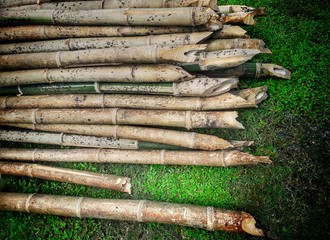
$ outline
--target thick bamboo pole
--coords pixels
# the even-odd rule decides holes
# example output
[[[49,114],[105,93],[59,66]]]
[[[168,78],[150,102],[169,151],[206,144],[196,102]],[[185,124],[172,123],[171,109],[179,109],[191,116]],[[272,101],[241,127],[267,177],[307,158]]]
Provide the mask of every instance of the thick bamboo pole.
[[[42,179],[83,185],[104,188],[124,192],[131,194],[131,189],[130,178],[125,177],[106,174],[92,173],[94,172],[74,170],[63,168],[52,167],[44,165],[34,164],[21,163],[5,162],[0,162],[0,174],[8,175],[25,176]]]
[[[257,49],[261,51],[263,53],[269,53],[267,54],[273,53],[267,48],[265,48],[265,44],[263,40],[257,39],[236,38],[234,39],[219,39],[215,40],[207,41],[207,46],[206,51],[216,51],[228,49],[237,49],[235,48],[242,49]]]
[[[120,47],[114,47],[103,49],[80,50],[74,51],[47,52],[45,53],[26,53],[20,54],[0,55],[0,70],[9,69],[49,68],[58,68],[91,66],[102,65],[108,65],[122,63],[155,63],[178,62],[191,62],[198,61],[198,59],[204,60],[206,56],[202,55],[201,57],[195,55],[206,48],[206,45],[198,44],[200,45],[158,45],[142,46]],[[213,51],[206,54],[212,56]]]
[[[211,110],[220,110],[257,107],[257,104],[267,98],[267,86],[255,88],[221,94],[217,96],[204,98],[192,97],[182,97],[160,96],[145,95],[103,94],[83,94],[61,95],[46,95],[11,97],[8,96],[0,97],[0,108],[5,109],[36,108],[112,108],[118,108],[116,107],[128,108],[168,110],[196,110],[200,111]]]
[[[78,149],[42,149],[12,148],[0,148],[0,159],[11,161],[47,162],[82,162],[103,163],[150,164],[173,165],[211,166],[216,167],[224,167],[248,165],[254,165],[260,163],[270,164],[271,160],[266,156],[256,156],[236,150],[208,151],[192,151],[146,150],[98,149],[86,149],[82,148]]]
[[[221,29],[217,31],[212,34],[212,38],[221,38],[225,39],[238,38],[249,38],[251,37],[247,34],[247,31],[242,28],[238,26],[227,25],[223,25],[222,29]],[[0,35],[1,37],[1,33]]]
[[[234,142],[226,141],[216,136],[192,132],[188,132],[162,129],[130,126],[110,125],[91,125],[69,124],[30,124],[8,123],[0,123],[3,125],[21,128],[51,132],[55,132],[104,137],[108,137],[118,139],[130,139],[145,142],[150,142],[182,147],[191,149],[212,150],[222,149],[230,144],[234,147],[240,147],[243,145],[248,145],[253,142],[244,141]],[[243,126],[237,121],[237,127],[243,128]],[[229,118],[231,116],[228,111]]]
[[[115,47],[122,47],[137,46],[161,44],[166,45],[177,45],[196,44],[208,38],[213,32],[196,32],[194,33],[164,34],[162,35],[137,36],[131,37],[114,37],[92,38],[74,38],[66,39],[31,42],[0,44],[0,54],[8,54],[27,53],[42,52],[65,51],[69,51],[91,49],[99,49]]]
[[[161,27],[145,26],[66,26],[44,25],[16,26],[0,27],[0,41],[13,41],[15,42],[20,41],[43,40],[52,39],[75,38],[100,37],[113,37],[134,36],[157,35],[163,34],[186,33],[196,32],[215,31],[219,30],[221,26],[212,23],[209,27],[205,25],[194,27],[189,27],[165,26]],[[227,26],[223,29],[229,28]]]
[[[194,78],[193,76],[181,68],[181,67],[169,64],[151,64],[149,65],[129,65],[97,67],[74,68],[64,69],[42,69],[24,70],[0,72],[0,86],[10,86],[26,84],[49,83],[76,82],[152,82],[176,82],[188,80]]]
[[[234,77],[224,78],[211,78],[203,77],[177,83],[106,83],[102,82],[86,83],[62,83],[35,85],[27,85],[4,88],[0,88],[0,95],[9,95],[13,93],[21,95],[53,94],[72,93],[115,93],[150,94],[181,96],[192,96],[207,97],[219,95],[229,91],[233,88],[236,88],[238,84],[238,78]]]
[[[91,10],[75,10],[77,11],[56,9],[52,10],[22,10],[16,11],[0,10],[0,24],[11,24],[15,23],[22,24],[37,24],[70,25],[119,25],[142,26],[197,26],[214,22],[216,23],[219,16],[215,12],[209,8],[199,7],[183,7],[179,8],[123,8],[113,9]]]
[[[0,110],[0,123],[4,123],[8,122],[15,123],[68,124],[89,124],[132,125],[162,126],[175,127],[183,127],[188,129],[199,128],[241,128],[241,124],[236,121],[237,112],[195,111],[182,111],[160,110],[127,109],[113,108],[105,108],[101,109],[97,108],[89,108],[87,109],[30,109],[8,110]]]

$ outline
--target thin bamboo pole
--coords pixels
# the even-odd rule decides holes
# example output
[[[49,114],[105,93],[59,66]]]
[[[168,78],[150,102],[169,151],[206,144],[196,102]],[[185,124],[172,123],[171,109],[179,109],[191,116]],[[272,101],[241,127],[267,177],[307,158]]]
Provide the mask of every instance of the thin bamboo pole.
[[[160,110],[127,109],[113,108],[105,108],[101,109],[95,108],[87,108],[85,109],[30,109],[8,110],[0,110],[0,123],[12,123],[55,124],[94,124],[127,125],[167,126],[170,127],[183,127],[188,129],[199,128],[241,128],[241,124],[236,121],[237,112],[195,111],[182,111]]]
[[[50,162],[90,162],[94,163],[143,164],[177,165],[207,166],[220,167],[224,167],[248,165],[254,165],[260,163],[270,164],[271,160],[266,156],[256,156],[236,150],[208,151],[192,151],[146,150],[98,149],[86,149],[82,148],[78,149],[47,149],[7,148],[0,148],[0,159],[8,161]]]
[[[115,47],[122,47],[137,46],[161,44],[166,45],[177,45],[196,44],[208,38],[213,32],[196,32],[194,33],[164,34],[162,35],[137,36],[131,37],[114,37],[92,38],[74,38],[66,39],[31,42],[16,43],[0,44],[0,54],[6,54],[29,53],[42,52],[65,51],[69,51],[91,49],[99,49]]]
[[[163,202],[154,202],[143,200],[127,200],[105,199],[100,199],[80,197],[75,197],[35,194],[4,193],[0,193],[0,210],[5,211],[14,211],[45,214],[49,214],[85,218],[97,218],[129,221],[150,222],[173,224],[201,228],[213,231],[216,230],[221,230],[242,233],[246,233],[258,236],[263,236],[263,231],[255,227],[256,221],[251,215],[245,212],[225,210],[211,207],[196,206],[190,205],[165,203]]]
[[[212,150],[222,149],[230,144],[234,147],[241,147],[242,144],[247,145],[254,142],[243,141],[235,142],[226,141],[216,136],[192,132],[188,132],[162,129],[130,126],[110,125],[92,125],[70,124],[31,124],[9,123],[1,123],[1,125],[10,126],[17,128],[22,128],[36,130],[40,131],[55,132],[104,137],[108,137],[118,139],[130,139],[145,142],[150,142],[182,147],[191,149]],[[237,127],[243,130],[243,126],[237,121]],[[232,112],[228,112],[229,118],[230,116],[235,114],[229,114]]]
[[[42,179],[76,184],[109,189],[124,192],[131,194],[131,189],[130,178],[125,177],[106,174],[92,173],[94,172],[74,170],[63,168],[52,167],[44,165],[23,163],[4,162],[0,162],[0,174],[8,175],[25,176]]]
[[[209,8],[199,7],[183,7],[179,8],[123,8],[113,9],[91,10],[62,10],[58,9],[50,10],[22,10],[16,11],[0,10],[0,24],[11,24],[16,23],[23,24],[37,24],[70,25],[118,25],[141,26],[196,26],[206,24],[212,22],[217,22],[218,16],[214,11]]]
[[[249,38],[251,37],[247,34],[247,31],[242,28],[238,26],[226,25],[228,24],[224,25],[223,25],[222,29],[221,29],[217,31],[212,34],[212,38],[222,38],[226,39],[235,38]],[[1,37],[1,33],[0,35]]]
[[[160,96],[145,95],[103,94],[83,94],[61,95],[46,95],[11,97],[10,96],[0,97],[0,108],[4,109],[37,108],[118,108],[116,107],[128,108],[168,110],[196,110],[200,111],[213,110],[219,110],[245,108],[257,107],[259,103],[267,98],[267,86],[255,88],[221,94],[217,96],[204,98],[192,97],[182,97]]]

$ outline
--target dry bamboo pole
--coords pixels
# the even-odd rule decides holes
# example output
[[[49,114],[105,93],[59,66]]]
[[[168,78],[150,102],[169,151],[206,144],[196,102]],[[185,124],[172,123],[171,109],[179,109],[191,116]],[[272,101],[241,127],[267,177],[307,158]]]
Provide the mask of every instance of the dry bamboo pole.
[[[0,70],[10,69],[49,68],[58,68],[108,65],[122,63],[151,63],[186,62],[192,62],[196,61],[200,58],[202,60],[208,56],[199,57],[195,55],[205,49],[206,45],[198,44],[200,45],[158,45],[142,46],[120,47],[115,47],[104,49],[94,49],[88,50],[66,51],[40,53],[29,53],[5,55],[0,55]],[[212,51],[207,54],[211,55]]]
[[[118,93],[153,94],[163,95],[184,96],[193,96],[206,97],[215,96],[227,92],[233,88],[236,88],[238,84],[238,78],[234,77],[224,78],[211,78],[203,77],[177,83],[102,83],[97,82],[91,83],[62,83],[38,85],[26,85],[8,88],[0,88],[0,94],[1,94],[7,91],[12,92],[16,90],[16,94],[24,95],[26,93],[31,95],[44,94],[80,93]]]
[[[273,53],[267,48],[265,48],[265,44],[263,40],[257,39],[236,38],[234,39],[219,39],[215,40],[207,41],[207,46],[206,51],[216,51],[228,49],[237,49],[235,48],[242,49],[257,49],[259,50],[263,53],[267,53],[268,54]]]
[[[186,33],[196,32],[215,31],[219,30],[221,26],[214,24],[209,26],[188,27],[164,26],[160,27],[148,26],[67,26],[45,25],[16,26],[0,27],[0,41],[13,41],[15,42],[20,41],[43,40],[52,39],[97,37],[113,37],[134,36],[157,35],[163,34]]]
[[[125,8],[165,8],[182,7],[186,7],[199,6],[212,8],[214,10],[218,11],[217,0],[152,0],[154,1],[146,0],[139,1],[133,0],[103,0],[87,1],[83,0],[81,1],[63,0],[59,1],[45,0],[14,0],[0,0],[0,8],[10,7],[13,9],[55,9],[53,8],[62,9],[78,10],[95,9],[102,9]]]
[[[87,108],[85,109],[32,109],[0,110],[0,123],[4,123],[9,122],[13,123],[56,124],[98,124],[121,125],[138,125],[157,126],[180,127],[189,129],[200,128],[234,128],[241,127],[239,123],[234,118],[238,115],[234,112],[198,111],[183,111],[161,110],[126,109],[114,108],[105,108],[101,109],[95,108]]]
[[[265,9],[263,8],[260,8],[250,11],[235,12],[229,13],[221,13],[220,20],[223,24],[237,24],[254,25],[256,22],[257,21],[253,18],[256,16],[260,16],[265,15]]]
[[[213,32],[196,32],[194,33],[164,34],[162,35],[137,36],[131,37],[114,37],[92,38],[74,38],[66,39],[31,42],[0,44],[0,54],[6,54],[29,53],[42,52],[65,51],[69,51],[91,49],[99,49],[115,47],[120,47],[139,46],[160,44],[167,45],[179,45],[196,44],[208,38]]]
[[[125,139],[117,139],[105,137],[101,137],[87,136],[71,134],[58,133],[40,132],[30,131],[0,130],[0,141],[21,142],[29,143],[46,144],[64,146],[86,147],[93,148],[110,148],[133,149],[180,149],[180,147],[168,145],[145,142],[135,140]]]
[[[52,167],[44,165],[23,163],[4,162],[0,162],[0,174],[8,175],[25,176],[42,179],[76,184],[109,189],[123,192],[131,194],[131,189],[130,178],[125,177],[106,174],[92,173],[94,172],[74,170],[63,168]]]
[[[204,98],[194,97],[179,97],[163,96],[141,95],[107,94],[83,94],[61,95],[46,95],[11,97],[10,96],[0,97],[0,108],[4,109],[37,108],[108,108],[110,107],[115,108],[119,107],[128,108],[168,110],[196,110],[200,111],[213,110],[219,110],[256,107],[262,101],[267,98],[267,86],[226,93],[218,96]]]
[[[181,67],[169,64],[154,64],[152,65],[123,65],[117,66],[95,67],[60,69],[42,69],[24,70],[0,72],[0,86],[9,86],[26,84],[49,83],[76,82],[176,82],[188,80],[195,77],[181,68]]]
[[[245,212],[225,210],[219,208],[160,202],[153,202],[145,200],[100,199],[80,197],[73,197],[36,194],[8,193],[0,193],[0,211],[13,211],[66,216],[84,218],[95,218],[144,222],[151,222],[173,224],[206,229],[211,231],[220,230],[241,233],[246,233],[257,236],[263,236],[263,231],[255,227],[256,221],[251,215]]]
[[[244,12],[248,12],[255,11],[257,8],[249,6],[243,5],[221,5],[219,6],[218,7],[218,11],[221,13],[227,13]]]
[[[219,30],[213,33],[211,37],[214,38],[228,39],[233,38],[249,38],[251,37],[247,34],[247,31],[242,28],[238,26],[227,25],[223,25],[222,29]],[[1,33],[0,36],[1,38]]]
[[[266,156],[256,156],[236,150],[208,151],[184,151],[162,150],[135,150],[101,149],[86,149],[82,148],[78,149],[42,149],[38,148],[34,149],[20,148],[0,148],[0,159],[11,161],[47,162],[81,162],[104,163],[149,164],[172,165],[210,166],[217,167],[224,167],[248,165],[254,165],[260,163],[270,164],[271,160]]]
[[[152,128],[130,126],[112,125],[92,125],[70,124],[30,124],[8,123],[0,123],[3,125],[34,130],[52,132],[56,132],[103,137],[108,137],[118,139],[129,139],[147,142],[159,143],[168,145],[184,147],[185,148],[207,150],[212,150],[223,149],[224,146],[228,146],[228,142],[216,136],[192,132],[188,132],[171,130]],[[232,142],[228,141],[235,147],[249,146],[253,144],[253,142],[246,141]],[[240,129],[244,129],[243,125],[234,120],[237,125],[232,126]],[[227,112],[226,114],[228,118],[232,118],[236,112]]]
[[[217,23],[219,16],[214,11],[209,8],[199,7],[182,7],[180,8],[125,8],[113,9],[91,10],[75,10],[77,11],[56,9],[52,10],[27,10],[11,11],[0,9],[0,24],[41,24],[66,25],[119,25],[142,26],[197,26],[210,23]]]

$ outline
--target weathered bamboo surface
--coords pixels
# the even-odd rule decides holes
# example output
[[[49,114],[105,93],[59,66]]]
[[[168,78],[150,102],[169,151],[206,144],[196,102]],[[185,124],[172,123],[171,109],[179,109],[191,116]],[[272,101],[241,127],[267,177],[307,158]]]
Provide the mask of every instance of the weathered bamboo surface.
[[[208,38],[213,32],[196,32],[194,33],[164,34],[162,35],[135,36],[133,37],[114,37],[92,38],[72,38],[66,39],[31,42],[12,43],[4,44],[0,44],[0,54],[8,54],[27,53],[44,52],[69,51],[91,49],[99,49],[115,47],[122,47],[137,46],[161,44],[166,45],[179,45],[196,44]]]
[[[88,109],[31,109],[9,110],[1,110],[0,121],[2,123],[8,122],[15,123],[68,124],[94,124],[127,125],[167,126],[172,127],[183,127],[188,129],[199,128],[236,128],[241,126],[235,119],[237,115],[235,112],[201,111],[182,111],[160,110],[127,109],[113,108],[105,108],[101,109],[95,108],[90,108]]]
[[[263,53],[269,53],[267,54],[273,53],[267,48],[265,48],[265,43],[263,40],[257,39],[236,38],[235,38],[233,39],[219,39],[215,40],[207,41],[207,46],[206,51],[216,51],[228,49],[257,49],[261,51]],[[1,45],[0,48],[1,50]]]
[[[221,30],[216,31],[212,34],[212,38],[222,38],[226,39],[235,38],[250,38],[250,37],[247,33],[247,31],[242,28],[238,26],[234,26],[226,24],[220,29]],[[0,36],[1,38],[1,33]]]
[[[205,54],[201,57],[194,55],[206,49],[206,45],[198,44],[200,45],[158,45],[142,46],[120,47],[114,47],[103,49],[80,50],[74,51],[47,52],[43,53],[26,53],[20,54],[0,55],[0,70],[9,69],[49,68],[82,67],[86,66],[107,65],[122,63],[157,63],[180,62],[193,62],[199,59],[203,60]],[[208,55],[213,54],[210,51]],[[216,59],[219,56],[215,56]]]
[[[160,64],[146,65],[140,64],[142,65],[126,65],[114,66],[92,67],[61,69],[42,69],[24,70],[0,72],[0,86],[12,86],[26,84],[49,83],[76,82],[177,82],[192,79],[194,76],[189,73],[178,66],[167,64]]]
[[[217,22],[218,16],[214,11],[209,8],[201,7],[182,7],[180,8],[125,8],[113,9],[91,10],[62,10],[58,9],[50,10],[20,10],[16,11],[0,10],[0,24],[42,24],[75,25],[118,25],[141,26],[196,26],[210,23],[211,22]]]
[[[258,236],[263,236],[263,231],[255,227],[256,220],[249,214],[245,212],[225,210],[212,207],[208,207],[147,201],[145,200],[122,200],[100,199],[80,197],[75,197],[35,194],[4,193],[0,193],[0,210],[5,211],[14,211],[45,214],[49,214],[85,218],[96,218],[120,220],[146,222],[151,222],[173,224],[201,228],[209,230],[221,230],[235,232],[246,233]]]
[[[196,97],[180,97],[162,96],[140,95],[108,94],[88,94],[54,95],[20,96],[21,97],[11,96],[0,97],[0,108],[5,109],[36,108],[119,108],[128,108],[168,110],[196,110],[200,111],[213,110],[221,110],[256,107],[259,103],[267,98],[267,86],[225,93],[217,96],[204,98]]]
[[[257,8],[249,6],[243,5],[222,5],[218,6],[219,13],[227,13],[244,12],[251,12],[256,10]]]
[[[157,35],[163,34],[186,33],[196,32],[215,31],[219,30],[222,27],[214,24],[209,26],[204,25],[196,27],[158,26],[87,26],[68,26],[46,25],[13,26],[7,27],[0,27],[0,41],[24,41],[39,40],[71,38],[105,37],[117,37],[134,36]]]
[[[131,194],[131,189],[130,178],[125,177],[106,174],[92,173],[94,172],[74,170],[63,168],[52,167],[44,165],[23,163],[4,162],[0,162],[0,174],[9,175],[23,176],[27,176],[33,178],[37,178],[56,181],[83,185],[104,188],[124,192]]]

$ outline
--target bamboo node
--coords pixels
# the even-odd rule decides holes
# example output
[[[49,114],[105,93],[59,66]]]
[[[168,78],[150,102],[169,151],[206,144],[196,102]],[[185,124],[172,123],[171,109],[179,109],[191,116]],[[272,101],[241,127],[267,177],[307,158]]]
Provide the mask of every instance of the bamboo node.
[[[96,158],[96,162],[101,162],[100,159],[100,155],[102,148],[99,148],[97,151]]]
[[[101,108],[105,108],[105,94],[102,94],[101,97],[102,98],[101,103]]]
[[[116,139],[117,139],[117,133],[119,126],[120,125],[114,125],[113,129],[112,127],[113,131],[113,138]]]
[[[94,82],[94,88],[96,93],[102,93],[100,89],[100,87],[99,82]]]
[[[31,159],[33,163],[34,161],[35,163],[35,155],[38,149],[39,148],[35,148],[32,153]]]
[[[81,203],[84,197],[80,197],[77,201],[75,209],[76,216],[79,218],[81,218]]]
[[[147,200],[141,200],[138,205],[137,209],[136,218],[137,216],[137,221],[139,222],[143,222],[143,218],[142,220],[143,215],[142,210],[146,201]]]
[[[36,193],[32,193],[34,194],[30,194],[27,198],[25,204],[25,208],[26,212],[30,213],[29,210],[29,202],[31,199]]]
[[[224,159],[225,157],[225,151],[221,151],[220,156],[222,166],[225,167],[227,166]]]
[[[164,148],[162,151],[161,149],[160,156],[160,163],[163,165],[165,165],[165,158],[164,154],[165,156],[165,151],[166,151]]]
[[[56,8],[54,8],[51,13],[50,16],[51,14],[51,20],[53,24],[57,24],[56,23],[54,16],[54,12],[56,11]]]
[[[179,88],[178,87],[178,83],[174,83],[176,82],[172,83],[173,95],[175,96],[179,96],[180,94]]]
[[[214,208],[212,207],[207,207],[206,211],[207,217],[207,230],[212,231],[214,230]]]
[[[191,114],[191,111],[186,111],[185,117],[186,123],[186,127],[189,131],[192,127]]]
[[[112,124],[116,125],[117,123],[117,116],[118,108],[113,108],[112,111],[112,117],[111,115]]]
[[[20,96],[24,94],[21,89],[21,86],[18,86],[17,89],[19,93],[18,96]]]
[[[5,97],[1,99],[3,99],[0,106],[2,110],[3,109],[6,109],[7,107],[7,100],[8,96]]]
[[[31,113],[31,121],[35,129],[35,125],[37,124],[36,112],[39,110],[37,109],[33,109]]]
[[[59,51],[60,52],[56,52],[55,56],[55,60],[58,68],[62,68],[61,59],[60,61],[60,56],[61,52]]]

